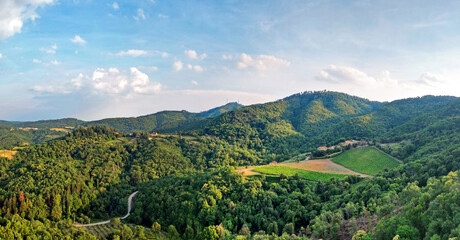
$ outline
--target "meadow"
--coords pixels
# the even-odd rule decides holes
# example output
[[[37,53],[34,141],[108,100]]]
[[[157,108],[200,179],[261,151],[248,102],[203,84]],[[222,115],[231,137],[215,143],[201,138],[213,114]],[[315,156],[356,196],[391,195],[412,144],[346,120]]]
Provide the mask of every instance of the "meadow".
[[[375,175],[382,171],[396,167],[401,164],[401,163],[384,153],[377,149],[373,147],[366,147],[364,148],[360,148],[347,151],[333,158],[332,161],[345,167],[361,173]]]
[[[300,169],[283,166],[275,165],[277,166],[270,166],[258,167],[251,170],[253,171],[265,174],[276,175],[294,176],[297,174],[301,177],[307,179],[307,180],[318,181],[320,180],[326,182],[330,180],[332,178],[340,178],[340,179],[348,177],[350,175],[339,174],[335,174],[316,172]]]

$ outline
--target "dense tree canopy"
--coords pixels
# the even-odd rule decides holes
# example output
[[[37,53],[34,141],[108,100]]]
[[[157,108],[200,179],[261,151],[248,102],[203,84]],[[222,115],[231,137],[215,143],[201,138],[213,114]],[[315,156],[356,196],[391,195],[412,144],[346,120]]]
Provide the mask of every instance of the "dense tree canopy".
[[[43,136],[35,142],[47,142],[23,147],[12,159],[0,158],[0,238],[77,239],[95,239],[90,234],[72,226],[73,220],[82,223],[103,219],[112,219],[126,214],[127,197],[134,191],[140,191],[135,198],[133,212],[124,222],[139,225],[134,229],[118,223],[119,229],[107,236],[114,239],[145,238],[144,229],[149,229],[149,236],[174,239],[379,239],[447,239],[460,235],[460,178],[460,101],[450,97],[426,97],[402,100],[384,104],[337,93],[317,92],[295,95],[276,102],[247,107],[224,113],[209,112],[210,116],[219,115],[196,125],[183,122],[191,130],[180,135],[153,135],[149,132],[125,134],[104,126],[80,128],[67,132],[48,130],[13,130],[9,127],[0,127],[2,148],[11,148],[38,136]],[[297,154],[312,151],[318,146],[335,144],[349,137],[368,138],[383,150],[404,161],[399,167],[387,170],[369,179],[351,177],[314,182],[295,176],[260,176],[246,177],[236,173],[235,167],[283,160]],[[49,141],[51,133],[60,133],[59,137]],[[61,124],[77,123],[70,120]]]

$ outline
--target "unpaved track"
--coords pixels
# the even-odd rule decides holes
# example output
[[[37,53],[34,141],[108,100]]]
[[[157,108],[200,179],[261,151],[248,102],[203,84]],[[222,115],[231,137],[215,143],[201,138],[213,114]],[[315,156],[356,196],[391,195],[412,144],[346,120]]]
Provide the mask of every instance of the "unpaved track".
[[[96,222],[98,223],[84,224],[74,224],[74,226],[79,227],[87,227],[99,225],[109,224],[112,221],[110,220],[106,220],[108,221]],[[130,214],[132,203],[132,198],[139,192],[137,191],[136,191],[129,196],[128,201],[128,211],[126,215],[122,217],[119,218],[121,219],[126,219]]]

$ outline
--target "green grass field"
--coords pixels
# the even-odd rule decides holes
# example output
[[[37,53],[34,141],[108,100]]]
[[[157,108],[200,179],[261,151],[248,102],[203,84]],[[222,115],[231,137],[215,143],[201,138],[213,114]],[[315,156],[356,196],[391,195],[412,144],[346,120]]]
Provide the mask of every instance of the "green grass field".
[[[265,174],[279,175],[283,174],[287,176],[293,176],[297,174],[301,177],[309,180],[316,181],[329,181],[332,177],[339,178],[345,178],[350,175],[336,174],[324,173],[316,172],[300,169],[283,166],[266,166],[262,167],[258,167],[253,169],[253,171],[254,171]]]
[[[333,158],[332,161],[339,164],[343,165],[343,166],[358,172],[366,174],[375,175],[382,171],[396,167],[401,164],[397,161],[384,153],[373,147],[367,147],[363,148],[355,149],[346,151],[338,156]]]

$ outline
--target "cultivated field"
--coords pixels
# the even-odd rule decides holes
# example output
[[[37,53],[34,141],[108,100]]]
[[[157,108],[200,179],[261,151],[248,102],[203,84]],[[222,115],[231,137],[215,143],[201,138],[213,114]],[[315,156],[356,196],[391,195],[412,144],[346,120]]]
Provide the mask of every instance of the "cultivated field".
[[[259,173],[275,175],[279,175],[283,174],[287,176],[293,176],[297,174],[301,177],[309,180],[316,181],[329,181],[332,177],[339,178],[344,178],[350,175],[336,174],[335,174],[316,172],[300,169],[284,166],[276,165],[273,165],[269,166],[257,167],[251,170]]]
[[[110,224],[105,224],[107,225],[100,225],[88,227],[85,227],[84,230],[96,236],[101,238],[105,238],[116,229],[117,229],[114,225]]]
[[[55,131],[63,132],[68,133],[70,132],[70,130],[65,128],[50,128],[50,130]]]
[[[85,231],[89,233],[102,239],[106,239],[108,235],[112,233],[116,230],[118,230],[122,229],[122,225],[118,226],[116,226],[111,223],[110,224],[100,225],[87,227],[81,228]],[[154,239],[154,235],[150,228],[144,228],[144,233],[148,240],[149,239]],[[136,225],[130,224],[125,224],[132,229],[133,235],[136,231]]]
[[[283,163],[285,162],[278,164],[278,165],[311,171],[325,173],[337,174],[354,175],[358,175],[362,177],[370,177],[369,175],[357,172],[354,171],[334,162],[329,159],[319,159],[317,160],[308,160],[297,162]]]
[[[17,152],[18,151],[4,150],[0,150],[0,157],[6,158],[11,160]]]
[[[360,148],[347,151],[333,158],[332,161],[352,170],[362,173],[373,175],[375,175],[382,171],[396,167],[401,163],[384,153],[377,149],[373,147],[366,147],[364,148]]]

